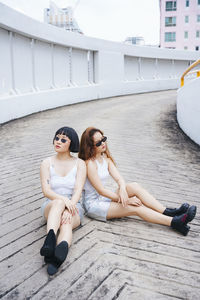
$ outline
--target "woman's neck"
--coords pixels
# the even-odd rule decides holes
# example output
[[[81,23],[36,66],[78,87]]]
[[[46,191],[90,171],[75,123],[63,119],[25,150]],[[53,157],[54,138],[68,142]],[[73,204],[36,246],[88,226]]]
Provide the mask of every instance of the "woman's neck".
[[[103,157],[102,153],[99,153],[95,155],[94,159],[97,160],[101,160]]]
[[[56,155],[56,159],[61,160],[67,160],[71,158],[72,156],[71,157],[70,152],[65,153],[67,152],[63,153],[57,153]]]

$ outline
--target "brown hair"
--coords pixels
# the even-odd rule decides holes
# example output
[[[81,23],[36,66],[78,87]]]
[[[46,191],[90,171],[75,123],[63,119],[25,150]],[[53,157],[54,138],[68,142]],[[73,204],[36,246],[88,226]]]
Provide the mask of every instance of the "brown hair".
[[[83,133],[81,137],[80,148],[78,156],[85,161],[90,159],[94,158],[95,154],[95,148],[94,144],[93,137],[96,132],[100,132],[103,136],[103,132],[99,129],[92,127],[88,127]],[[107,157],[111,159],[114,164],[116,164],[115,163],[108,149],[108,147],[106,147],[106,149],[105,153]]]

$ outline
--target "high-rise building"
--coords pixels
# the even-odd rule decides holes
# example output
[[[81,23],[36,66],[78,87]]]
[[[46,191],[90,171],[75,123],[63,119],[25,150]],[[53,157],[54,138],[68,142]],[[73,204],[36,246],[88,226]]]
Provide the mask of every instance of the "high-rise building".
[[[125,39],[125,43],[129,44],[138,45],[144,45],[144,38],[142,37],[135,36],[133,37],[128,37]]]
[[[68,31],[77,32],[83,34],[83,33],[80,29],[76,21],[73,16],[73,11],[72,7],[60,8],[52,1],[50,1],[50,7],[44,9],[44,21],[49,24],[62,28]]]
[[[166,48],[192,50],[200,50],[200,0],[180,0],[172,1],[160,0],[160,46]]]

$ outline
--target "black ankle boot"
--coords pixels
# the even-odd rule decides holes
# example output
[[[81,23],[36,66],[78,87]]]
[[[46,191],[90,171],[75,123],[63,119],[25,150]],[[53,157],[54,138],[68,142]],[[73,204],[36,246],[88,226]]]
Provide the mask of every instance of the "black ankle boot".
[[[56,245],[56,237],[54,232],[52,228],[48,233],[46,237],[43,245],[41,249],[40,248],[40,252],[41,256],[49,257],[53,256]]]
[[[188,233],[190,228],[187,224],[187,223],[191,222],[194,218],[196,214],[196,206],[192,206],[188,209],[187,213],[183,214],[179,216],[174,216],[171,223],[171,227],[176,230],[183,234],[185,237]]]
[[[65,241],[63,241],[57,245],[55,249],[54,257],[52,261],[48,266],[47,271],[49,275],[54,275],[58,270],[58,269],[64,261],[66,259],[68,252],[68,243]]]
[[[176,216],[183,214],[188,210],[189,206],[189,204],[187,203],[182,204],[179,208],[166,208],[164,212],[162,213],[165,215],[173,217]]]

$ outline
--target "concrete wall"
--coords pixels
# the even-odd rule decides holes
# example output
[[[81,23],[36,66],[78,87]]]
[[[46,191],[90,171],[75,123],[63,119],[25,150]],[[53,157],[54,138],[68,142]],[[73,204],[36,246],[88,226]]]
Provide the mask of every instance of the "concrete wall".
[[[120,95],[169,89],[174,89],[179,86],[180,76],[190,63],[197,59],[197,53],[148,47],[135,46],[92,38],[75,33],[68,32],[56,27],[36,21],[0,3],[0,104],[0,124],[4,122],[43,110],[78,102]]]
[[[200,77],[197,78],[190,81],[178,90],[177,97],[177,116],[178,122],[183,131],[195,142],[200,145],[200,96],[199,98],[200,92]]]

